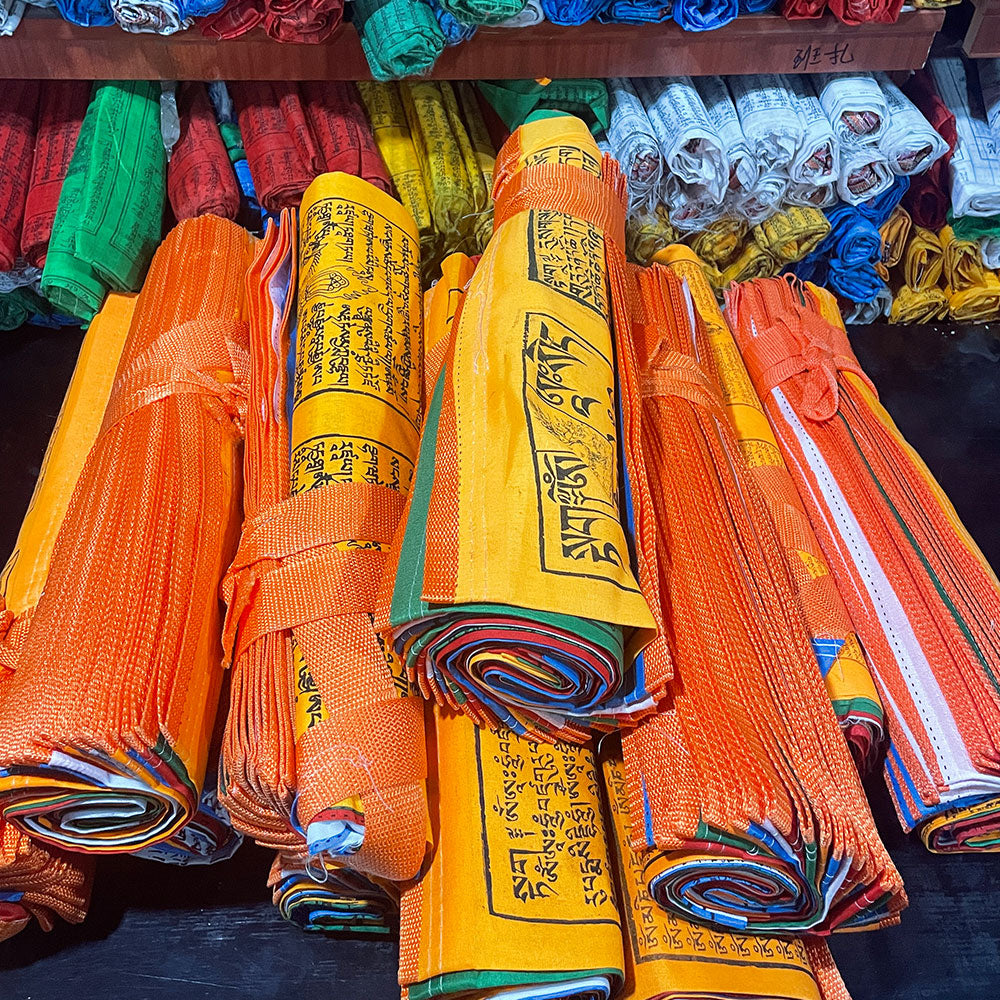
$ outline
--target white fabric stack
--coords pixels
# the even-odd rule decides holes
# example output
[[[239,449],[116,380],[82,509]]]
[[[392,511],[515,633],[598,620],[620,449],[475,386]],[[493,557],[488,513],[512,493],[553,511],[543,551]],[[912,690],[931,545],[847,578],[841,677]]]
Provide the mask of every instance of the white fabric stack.
[[[777,73],[726,77],[726,81],[736,107],[743,132],[751,147],[755,150],[763,171],[783,171],[790,165],[803,140],[803,122],[798,113],[798,101],[787,80]]]
[[[629,80],[624,78],[613,78],[608,81],[610,112],[607,140],[627,178],[629,197],[629,209],[633,211],[644,208],[654,209],[659,200],[664,163],[655,132],[641,100]]]
[[[935,161],[947,153],[948,145],[938,132],[930,125],[917,108],[889,78],[886,74],[879,72],[875,77],[884,95],[890,114],[889,122],[878,142],[879,149],[886,156],[894,173],[908,176],[926,171]]]

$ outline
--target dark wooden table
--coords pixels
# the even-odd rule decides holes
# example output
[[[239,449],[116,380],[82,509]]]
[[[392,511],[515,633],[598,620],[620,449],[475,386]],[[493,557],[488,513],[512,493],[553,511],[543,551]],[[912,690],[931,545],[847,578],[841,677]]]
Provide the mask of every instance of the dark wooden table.
[[[0,998],[6,1000],[389,1000],[399,994],[395,981],[396,948],[394,942],[341,940],[308,935],[284,923],[272,909],[264,884],[270,860],[266,852],[247,845],[230,862],[208,869],[174,869],[126,857],[101,861],[90,917],[79,927],[61,926],[48,935],[33,927],[0,947]],[[1000,857],[937,857],[900,832],[880,778],[868,786],[882,834],[906,881],[911,903],[899,927],[883,932],[837,936],[832,948],[855,1000],[996,1000],[1000,993]],[[854,346],[894,417],[939,478],[994,566],[1000,566],[1000,341],[996,330],[943,327],[906,330],[880,326],[853,333]],[[79,344],[79,334],[29,330],[0,336],[0,551],[11,549]]]

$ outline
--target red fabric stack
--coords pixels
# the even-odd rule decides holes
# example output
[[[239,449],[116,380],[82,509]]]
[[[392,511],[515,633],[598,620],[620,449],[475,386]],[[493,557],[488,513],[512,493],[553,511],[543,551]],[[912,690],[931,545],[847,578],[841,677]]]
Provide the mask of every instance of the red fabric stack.
[[[828,8],[844,24],[854,26],[864,23],[896,23],[903,5],[903,0],[829,0]],[[782,13],[786,19],[818,18],[822,16],[827,6],[827,0],[783,0]]]
[[[327,39],[341,23],[343,18],[343,0],[236,0],[217,13],[201,21],[201,30],[206,36],[222,39],[234,38],[260,25],[271,38],[281,42],[304,43],[319,43]]]
[[[8,80],[0,90],[0,270],[11,270],[19,254],[21,231],[33,160],[39,96],[38,81]]]
[[[207,213],[235,220],[240,206],[240,191],[205,85],[191,82],[180,85],[177,101],[181,135],[174,146],[167,170],[167,193],[173,213],[178,221]]]
[[[947,143],[949,147],[948,153],[934,162],[928,171],[911,177],[909,189],[903,200],[904,207],[908,210],[914,223],[937,232],[946,224],[950,203],[949,162],[957,144],[957,134],[954,114],[949,110],[938,93],[930,73],[926,70],[919,70],[903,87],[904,92]]]

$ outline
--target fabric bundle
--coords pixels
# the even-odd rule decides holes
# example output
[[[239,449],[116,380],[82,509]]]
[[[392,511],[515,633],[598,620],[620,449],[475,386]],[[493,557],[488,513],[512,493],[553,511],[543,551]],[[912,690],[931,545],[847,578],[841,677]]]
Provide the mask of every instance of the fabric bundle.
[[[839,141],[809,78],[801,75],[791,75],[783,78],[788,87],[795,96],[797,109],[803,125],[802,138],[788,168],[790,179],[793,184],[820,187],[832,184],[839,176]]]
[[[646,649],[633,664],[656,622],[642,593],[649,582],[649,511],[640,468],[630,467],[636,432],[628,421],[618,431],[615,415],[616,382],[631,378],[627,355],[619,354],[618,380],[612,365],[612,302],[621,303],[608,279],[624,267],[623,185],[614,161],[599,158],[596,145],[580,119],[562,117],[525,124],[508,140],[497,161],[495,233],[471,280],[462,309],[452,325],[452,344],[429,404],[413,493],[394,577],[381,602],[379,620],[424,695],[485,722],[543,739],[585,739],[590,729],[624,726],[652,710],[669,669],[661,650]],[[633,569],[623,522],[630,514],[636,530],[637,567]],[[619,510],[619,489],[629,491],[631,507]],[[618,441],[626,457],[624,482],[618,467]],[[567,192],[558,199],[550,193],[557,182]]]
[[[793,270],[802,278],[826,283],[836,293],[851,302],[866,302],[871,300],[884,285],[875,268],[875,263],[880,260],[882,243],[878,226],[855,207],[841,203],[826,214],[831,227],[830,233],[816,248],[813,254],[806,258]]]
[[[742,130],[763,171],[786,171],[803,141],[803,121],[798,112],[798,100],[784,76],[776,74],[729,76],[726,81],[738,113]]]
[[[912,226],[912,222],[909,213],[899,204],[879,230],[882,244],[881,255],[881,262],[887,270],[894,267],[901,261]]]
[[[60,194],[41,281],[41,292],[59,312],[89,321],[100,307],[108,290],[137,291],[161,236],[166,191],[164,149],[160,131],[159,86],[142,81],[96,83]]]
[[[843,144],[872,143],[878,142],[887,126],[890,114],[888,105],[880,87],[871,75],[860,73],[821,73],[812,78],[822,106],[838,137]]]
[[[446,44],[450,46],[460,44],[473,37],[477,29],[476,24],[466,24],[459,20],[448,10],[441,6],[438,0],[429,0],[431,8],[445,39]]]
[[[630,214],[626,221],[626,248],[629,258],[642,264],[648,263],[656,252],[679,240],[678,230],[671,224],[666,207],[660,203],[651,211]]]
[[[542,23],[546,18],[540,0],[527,0],[519,13],[504,21],[499,26],[507,28],[514,28],[527,27]]]
[[[91,84],[84,81],[48,81],[41,88],[37,129],[20,242],[21,253],[29,264],[39,268],[43,266],[62,188],[90,100]]]
[[[288,674],[279,659],[290,655],[294,722],[295,792],[290,825],[301,834],[310,865],[331,859],[373,876],[397,880],[413,878],[423,861],[427,827],[422,706],[408,691],[402,668],[379,642],[370,619],[374,594],[411,481],[420,423],[421,311],[417,233],[401,204],[361,179],[336,172],[319,176],[304,195],[300,226],[295,360],[291,383],[289,498],[275,499],[284,491],[276,464],[288,455],[279,425],[281,357],[272,361],[268,324],[258,321],[254,358],[268,361],[270,375],[259,388],[262,427],[255,429],[247,473],[253,506],[225,585],[228,598],[227,641],[237,661],[247,655],[252,678],[254,660],[274,661],[276,692]],[[286,809],[288,764],[280,761],[269,786],[272,815]],[[262,271],[257,294],[270,294]],[[276,315],[289,306],[278,301],[268,308]]]
[[[478,81],[478,88],[495,110],[509,130],[514,130],[531,117],[554,113],[574,115],[584,120],[595,134],[608,128],[610,121],[608,86],[603,79],[562,79],[543,83],[533,80],[504,80]]]
[[[853,26],[869,22],[890,24],[896,22],[903,7],[903,0],[829,0],[829,9],[843,24]]]
[[[593,19],[597,13],[605,4],[607,0],[540,0],[546,20],[556,25],[580,25]]]
[[[184,83],[179,87],[178,106],[181,130],[167,166],[167,195],[175,218],[181,220],[204,214],[212,214],[235,220],[240,209],[240,190],[204,83]]]
[[[674,247],[658,258],[686,283],[704,330],[704,366],[721,388],[722,397],[742,455],[770,513],[797,599],[802,609],[812,649],[838,721],[861,773],[869,771],[877,758],[884,738],[883,707],[847,610],[787,468],[732,335],[723,318],[697,257],[682,247]]]
[[[673,17],[679,26],[688,31],[704,31],[717,29],[734,20],[739,12],[738,0],[673,0],[672,9]]]
[[[835,302],[825,291],[790,280],[758,282],[730,289],[726,300],[731,322],[747,365],[866,652],[882,696],[890,744],[886,765],[886,780],[904,829],[919,827],[932,851],[996,850],[1000,810],[997,735],[1000,730],[1000,698],[997,693],[998,644],[992,624],[1000,610],[1000,584],[929,471],[899,432],[851,351]]]
[[[389,80],[424,74],[431,69],[445,47],[446,40],[428,3],[424,0],[354,0],[352,19],[360,37],[362,47],[373,76],[378,80]]]
[[[610,103],[610,118],[607,134],[612,153],[622,167],[628,182],[630,211],[640,206],[654,209],[663,172],[663,162],[655,133],[641,101],[629,80],[622,78],[608,80]]]
[[[952,227],[944,227],[939,235],[943,253],[943,273],[951,318],[959,322],[986,322],[1000,318],[1000,278],[992,271],[984,267],[978,243],[957,238]]]
[[[709,933],[696,923],[659,908],[650,893],[641,856],[633,847],[635,836],[628,806],[627,778],[620,754],[604,753],[602,772],[612,858],[622,916],[622,933],[624,941],[625,981],[621,996],[627,1000],[736,998],[753,1000],[850,1000],[825,944],[815,938],[771,938],[760,935],[735,934],[713,927]]]
[[[5,84],[0,102],[0,152],[2,167],[0,171],[0,272],[12,269],[19,254],[22,224],[32,167],[39,97],[39,85],[37,81],[12,80]]]
[[[430,796],[437,835],[433,856],[421,880],[401,893],[399,980],[410,1000],[496,993],[550,1000],[609,1000],[623,979],[622,937],[600,799],[599,777],[590,751],[564,744],[540,745],[503,730],[478,729],[469,718],[436,707],[428,722],[432,728]]]
[[[831,226],[826,217],[816,209],[805,207],[790,207],[784,211],[777,213],[755,226],[752,232],[755,242],[781,265],[799,261],[816,248],[830,232]]]
[[[948,166],[957,143],[956,117],[938,93],[931,75],[927,68],[916,72],[906,84],[904,89],[906,94],[947,145],[947,149],[942,156],[931,164],[927,171],[912,178],[910,189],[903,202],[915,223],[937,231],[945,224],[950,201],[949,194],[950,187]]]
[[[249,262],[250,236],[230,222],[207,216],[178,225],[157,252],[135,310],[101,429],[83,468],[56,540],[46,578],[0,712],[0,802],[5,820],[43,842],[91,853],[138,851],[178,834],[198,809],[222,676],[218,588],[238,535],[240,406],[245,390],[244,276]]]
[[[9,37],[17,29],[28,5],[22,0],[0,0],[0,37]]]
[[[524,6],[524,0],[439,0],[441,7],[449,13],[460,23],[472,25],[491,25],[498,24],[518,15]]]
[[[644,851],[645,873],[651,896],[668,910],[731,930],[780,933],[870,928],[896,922],[905,902],[901,880],[879,838],[817,666],[782,544],[754,475],[742,460],[716,380],[694,359],[711,357],[705,320],[699,318],[681,278],[665,268],[637,272],[643,313],[634,330],[642,363],[643,440],[659,534],[670,541],[659,553],[659,572],[675,674],[660,712],[623,738],[635,848]]]
[[[263,228],[261,223],[262,211],[254,186],[237,118],[237,113],[226,84],[221,81],[214,81],[208,84],[208,92],[223,141],[233,168],[240,191],[240,206],[238,221],[252,232],[259,234]]]
[[[673,8],[673,0],[612,0],[597,13],[597,20],[603,23],[625,23],[629,24],[662,23],[671,19]]]
[[[721,77],[697,77],[693,82],[704,105],[707,116],[723,143],[729,171],[726,197],[735,209],[744,213],[752,225],[760,220],[753,206],[759,206],[768,212],[777,207],[777,199],[772,203],[758,191],[757,184],[760,168],[752,147],[743,132],[738,112],[724,81]]]
[[[1000,213],[1000,138],[991,130],[982,105],[970,103],[969,88],[965,63],[958,57],[932,59],[929,64],[932,77],[942,100],[954,114],[957,142],[949,163],[951,182],[951,210],[955,216],[990,216]]]
[[[232,0],[215,13],[200,22],[201,33],[210,38],[233,39],[259,26],[273,39],[280,42],[307,43],[325,42],[342,22],[344,6],[343,0]]]
[[[882,72],[875,76],[884,96],[890,115],[889,122],[878,143],[879,149],[887,158],[893,171],[898,174],[907,175],[926,171],[936,161],[948,152],[948,145],[918,109],[894,83]]]

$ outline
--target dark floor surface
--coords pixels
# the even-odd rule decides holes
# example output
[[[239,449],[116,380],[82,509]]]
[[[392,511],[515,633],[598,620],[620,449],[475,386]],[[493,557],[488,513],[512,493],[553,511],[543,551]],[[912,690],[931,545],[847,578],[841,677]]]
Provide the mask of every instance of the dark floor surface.
[[[232,860],[210,869],[174,869],[128,858],[108,859],[100,863],[91,914],[83,925],[43,933],[33,927],[0,947],[0,1000],[370,1000],[390,1000],[398,995],[395,979],[396,946],[391,942],[361,942],[306,935],[283,922],[272,909],[264,883],[270,862],[268,853],[246,846]],[[880,932],[836,936],[831,947],[855,1000],[1000,1000],[1000,856],[937,857],[900,832],[880,779],[868,783],[881,832],[906,882],[911,902],[900,927]],[[852,338],[861,362],[876,383],[890,412],[938,477],[993,565],[1000,568],[1000,530],[997,526],[1000,463],[1000,330],[878,327],[855,333]],[[74,360],[80,337],[68,332],[26,331],[0,336],[0,553],[11,550]]]

